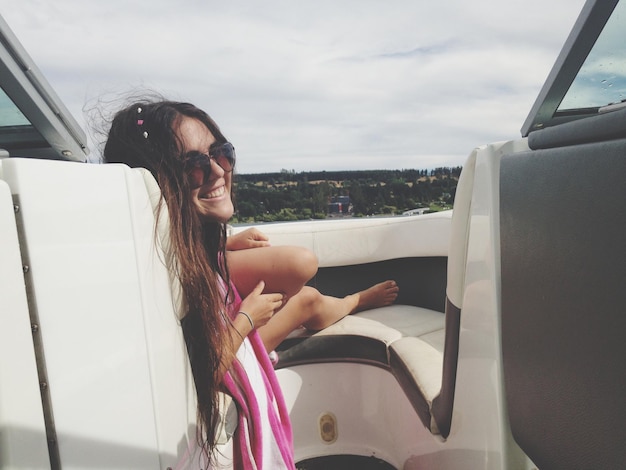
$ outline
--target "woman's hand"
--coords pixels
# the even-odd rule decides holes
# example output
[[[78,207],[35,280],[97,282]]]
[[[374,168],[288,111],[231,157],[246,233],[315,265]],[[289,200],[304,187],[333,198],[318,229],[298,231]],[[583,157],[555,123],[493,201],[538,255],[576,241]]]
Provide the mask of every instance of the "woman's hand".
[[[228,370],[245,338],[253,329],[265,325],[274,314],[284,303],[284,297],[282,293],[262,294],[265,284],[262,280],[243,301],[240,306],[240,312],[245,312],[245,314],[239,313],[232,319],[232,328],[229,330],[231,342],[227,343],[227,347],[223,355],[219,370],[220,378]]]
[[[269,239],[267,235],[266,235],[256,228],[252,227],[241,232],[235,234],[228,237],[226,243],[226,249],[229,251],[234,251],[262,247],[270,246]]]
[[[265,284],[262,280],[254,289],[241,303],[240,310],[246,313],[251,318],[255,328],[258,328],[266,324],[278,309],[283,305],[285,297],[284,294],[278,293],[262,294]]]

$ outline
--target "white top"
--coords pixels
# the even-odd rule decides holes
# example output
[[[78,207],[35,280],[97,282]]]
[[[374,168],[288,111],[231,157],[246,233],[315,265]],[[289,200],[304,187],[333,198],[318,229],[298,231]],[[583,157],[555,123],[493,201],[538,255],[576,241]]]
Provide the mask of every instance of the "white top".
[[[255,467],[266,470],[288,470],[285,464],[273,433],[267,412],[268,406],[273,406],[277,413],[277,406],[274,399],[268,404],[269,397],[267,393],[260,366],[249,339],[246,336],[236,355],[237,359],[241,364],[246,372],[258,403],[259,410],[261,410],[261,422],[263,441],[263,461]],[[232,456],[233,448],[231,439],[227,445],[219,449],[216,456],[217,464],[214,468],[222,470],[232,468]],[[246,442],[251,442],[248,435],[249,431],[247,427],[244,430],[247,437]]]

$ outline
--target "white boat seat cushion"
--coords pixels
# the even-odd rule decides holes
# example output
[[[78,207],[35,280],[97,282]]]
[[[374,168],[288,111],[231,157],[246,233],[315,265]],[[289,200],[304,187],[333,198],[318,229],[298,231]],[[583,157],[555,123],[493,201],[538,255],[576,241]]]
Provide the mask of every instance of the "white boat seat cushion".
[[[171,282],[163,262],[164,254],[155,248],[153,211],[143,175],[123,165],[101,165],[29,159],[12,158],[2,161],[3,178],[20,202],[19,216],[23,229],[24,253],[28,253],[30,294],[35,298],[51,403],[61,467],[84,467],[94,461],[136,468],[174,468],[189,450],[196,452],[196,398],[186,348],[171,294]]]
[[[442,373],[442,351],[438,350],[430,344],[420,338],[412,337],[405,337],[395,342],[390,346],[392,350],[400,359],[412,376],[428,403],[432,405],[432,400],[436,397],[440,390]],[[409,359],[413,357],[419,357],[420,361],[413,361]]]
[[[416,242],[403,239],[397,243],[387,243],[390,234],[399,235],[382,225],[373,231],[367,227],[348,236],[335,237],[343,250],[337,250],[343,255],[342,262],[350,265],[371,260],[350,256],[356,247],[362,249],[374,246],[379,250],[369,250],[381,259],[393,259],[384,255],[381,247],[392,247],[414,256],[429,256],[425,248],[434,234],[440,233],[439,245],[444,237],[446,248],[444,255],[448,255],[446,295],[446,315],[441,312],[411,305],[395,305],[365,311],[345,318],[323,331],[311,334],[303,330],[296,332],[283,344],[278,368],[293,364],[348,360],[361,361],[377,361],[380,366],[387,367],[396,376],[423,422],[434,433],[442,432],[445,437],[449,433],[456,377],[456,364],[458,352],[458,333],[464,290],[467,246],[477,149],[468,158],[458,183],[452,218],[438,219],[416,218],[422,229],[446,222],[445,229],[412,232]],[[319,249],[319,245],[312,243],[310,247],[320,258],[320,267],[336,265],[335,259]],[[288,244],[291,240],[286,235],[281,241]],[[448,314],[447,333],[449,337],[446,342],[446,316]],[[316,240],[322,235],[316,233],[311,239]],[[444,346],[447,341],[449,348],[444,355]],[[271,233],[272,240],[276,240],[276,233]],[[440,254],[435,250],[430,256]],[[335,337],[335,344],[328,338]],[[435,400],[437,404],[435,412],[433,406]],[[448,239],[441,234],[450,234]],[[294,346],[297,340],[302,341]]]
[[[420,337],[443,329],[444,325],[444,315],[440,312],[438,312],[424,308],[406,305],[392,305],[361,312],[352,316],[361,319],[368,319],[395,330],[400,333],[400,337]]]
[[[3,360],[0,370],[0,468],[50,468],[39,382],[31,328],[20,248],[16,223],[16,216],[10,189],[6,182],[0,180],[0,353]]]

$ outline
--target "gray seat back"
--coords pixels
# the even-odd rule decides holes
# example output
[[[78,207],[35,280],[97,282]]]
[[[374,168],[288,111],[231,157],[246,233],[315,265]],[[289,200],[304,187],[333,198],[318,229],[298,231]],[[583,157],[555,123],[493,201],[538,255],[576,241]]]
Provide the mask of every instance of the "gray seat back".
[[[591,129],[580,121],[576,126],[551,129],[549,143],[545,148],[503,157],[501,167],[502,347],[506,398],[512,433],[516,441],[540,469],[605,468],[623,468],[626,458],[626,377],[623,362],[626,357],[626,316],[623,311],[626,300],[626,251],[623,246],[626,232],[626,189],[623,176],[626,172],[626,128],[622,127],[622,138],[598,141],[591,132],[582,143],[580,130]],[[579,146],[567,144],[577,139]]]

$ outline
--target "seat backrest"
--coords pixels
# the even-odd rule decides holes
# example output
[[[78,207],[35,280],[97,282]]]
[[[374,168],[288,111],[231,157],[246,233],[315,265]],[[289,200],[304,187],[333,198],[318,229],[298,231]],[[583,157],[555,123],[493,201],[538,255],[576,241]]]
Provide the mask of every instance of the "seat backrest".
[[[470,155],[464,165],[458,182],[454,201],[448,257],[448,264],[445,315],[445,332],[442,381],[441,390],[437,397],[433,400],[431,413],[441,435],[446,438],[450,431],[456,381],[456,373],[458,361],[460,323],[464,289],[470,223],[471,205],[476,162],[478,150],[474,150]]]
[[[552,128],[548,148],[504,156],[501,163],[501,262],[502,348],[506,400],[512,433],[517,443],[540,469],[601,468],[623,468],[626,458],[626,375],[624,371],[626,318],[623,311],[626,300],[626,251],[623,246],[626,229],[626,195],[623,176],[626,171],[626,132],[622,115],[615,114],[604,119],[620,119],[621,139],[594,141],[595,134],[585,143],[580,142],[581,135],[595,127],[580,120],[574,127]]]
[[[49,468],[50,464],[47,447],[47,443],[35,356],[21,257],[16,224],[16,216],[9,185],[0,179],[0,359],[0,450],[0,468]]]
[[[42,347],[36,359],[42,365],[45,383],[43,403],[48,404],[46,430],[55,438],[50,447],[51,465],[67,468],[109,466],[147,469],[173,467],[196,447],[195,392],[184,341],[172,297],[172,287],[163,254],[155,240],[155,220],[143,173],[121,165],[97,165],[25,159],[8,159],[3,162],[3,175],[20,207],[21,241],[22,254],[30,268],[26,276],[31,314],[38,322],[38,334]]]

